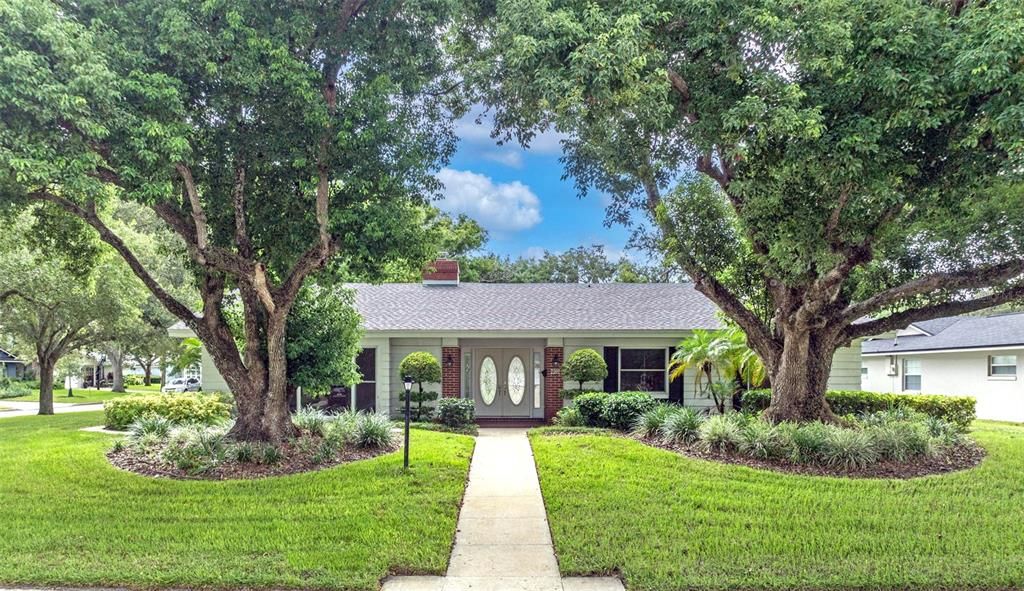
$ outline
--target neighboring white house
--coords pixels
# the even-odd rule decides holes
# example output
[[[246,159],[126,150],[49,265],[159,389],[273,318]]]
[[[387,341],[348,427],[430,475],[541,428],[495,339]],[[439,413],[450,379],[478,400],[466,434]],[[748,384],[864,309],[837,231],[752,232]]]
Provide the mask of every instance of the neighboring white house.
[[[1024,312],[980,317],[950,317],[915,323],[890,338],[878,338],[862,342],[862,388],[870,391],[963,395],[976,397],[978,418],[1019,422],[1024,421],[1024,383],[1019,377],[1019,361],[1024,358]]]
[[[713,401],[695,390],[692,374],[670,382],[666,366],[675,346],[695,329],[721,329],[716,306],[689,284],[460,284],[456,261],[437,261],[419,284],[352,285],[356,292],[356,307],[364,322],[363,350],[358,359],[364,381],[349,388],[355,394],[343,399],[353,408],[398,414],[401,387],[400,360],[414,351],[428,351],[442,363],[443,383],[428,386],[446,396],[474,399],[478,418],[549,421],[563,405],[561,363],[578,348],[591,348],[602,354],[609,368],[608,379],[584,387],[603,391],[644,390],[657,398],[702,408],[713,407]],[[833,388],[855,389],[859,387],[860,352],[858,346],[837,352],[829,385]],[[228,390],[205,350],[203,356],[203,390]],[[169,334],[178,337],[194,336],[180,323]]]

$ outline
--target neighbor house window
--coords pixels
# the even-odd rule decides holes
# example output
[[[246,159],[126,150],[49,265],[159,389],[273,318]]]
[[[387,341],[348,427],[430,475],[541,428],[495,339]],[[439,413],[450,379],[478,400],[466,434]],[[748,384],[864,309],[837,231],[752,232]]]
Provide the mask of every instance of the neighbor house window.
[[[995,355],[988,357],[989,363],[989,376],[1016,376],[1017,372],[1017,359],[1016,355]]]
[[[921,361],[913,359],[903,359],[903,390],[908,391],[921,391]]]
[[[667,389],[666,369],[667,365],[667,349],[631,349],[621,348],[620,353],[619,389],[623,391],[643,391],[665,393]]]

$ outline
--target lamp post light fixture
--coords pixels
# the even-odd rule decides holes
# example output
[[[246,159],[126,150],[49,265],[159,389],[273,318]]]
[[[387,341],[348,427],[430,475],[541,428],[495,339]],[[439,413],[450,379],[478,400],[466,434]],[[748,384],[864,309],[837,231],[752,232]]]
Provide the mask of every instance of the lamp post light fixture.
[[[405,396],[404,423],[404,469],[408,470],[409,466],[409,441],[410,437],[411,391],[413,383],[413,378],[407,374],[403,379],[404,384]]]

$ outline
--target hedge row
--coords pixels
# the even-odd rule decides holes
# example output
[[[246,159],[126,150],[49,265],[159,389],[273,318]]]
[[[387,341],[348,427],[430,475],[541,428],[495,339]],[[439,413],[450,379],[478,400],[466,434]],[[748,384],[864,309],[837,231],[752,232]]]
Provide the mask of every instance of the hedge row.
[[[976,417],[975,399],[971,397],[957,396],[882,393],[856,390],[831,390],[826,393],[826,398],[833,412],[838,415],[857,415],[876,412],[894,408],[905,408],[943,419],[955,425],[962,430],[967,430]],[[771,394],[770,389],[757,389],[745,392],[742,399],[742,410],[746,412],[759,412],[767,408],[770,402]]]
[[[126,396],[104,402],[105,423],[108,428],[122,430],[127,429],[133,422],[145,416],[160,416],[176,423],[193,423],[210,424],[230,418],[231,405],[224,402],[216,395],[183,393],[154,395]]]
[[[574,396],[574,407],[579,413],[585,426],[594,427],[608,427],[621,430],[627,430],[631,429],[637,418],[655,407],[657,403],[648,392],[616,392],[612,393],[598,392],[588,392]]]

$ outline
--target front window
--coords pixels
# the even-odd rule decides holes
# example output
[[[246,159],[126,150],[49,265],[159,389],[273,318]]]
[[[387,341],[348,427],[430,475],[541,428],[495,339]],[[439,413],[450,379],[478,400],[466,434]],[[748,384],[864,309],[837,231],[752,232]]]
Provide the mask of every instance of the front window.
[[[920,360],[904,359],[903,364],[904,373],[903,382],[903,390],[908,391],[921,391],[921,364]]]
[[[619,388],[623,391],[667,392],[667,378],[666,374],[667,362],[667,349],[628,349],[622,348],[620,352],[620,371]]]
[[[995,355],[988,357],[989,363],[989,376],[1016,376],[1017,372],[1017,359],[1016,355]]]

